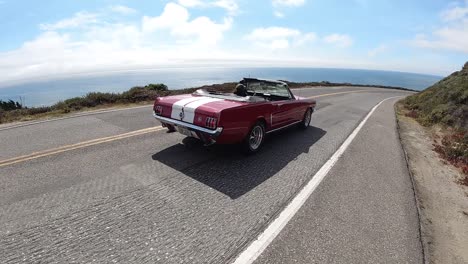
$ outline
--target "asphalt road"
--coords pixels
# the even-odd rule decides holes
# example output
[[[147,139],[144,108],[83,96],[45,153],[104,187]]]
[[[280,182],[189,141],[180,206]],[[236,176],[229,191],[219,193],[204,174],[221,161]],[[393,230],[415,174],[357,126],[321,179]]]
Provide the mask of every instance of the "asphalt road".
[[[405,163],[403,151],[399,142],[393,105],[397,99],[390,99],[382,104],[369,119],[336,165],[332,168],[327,177],[275,240],[259,258],[256,263],[423,263],[422,249],[418,230],[419,224],[411,181]]]
[[[175,133],[155,131],[31,159],[0,167],[0,263],[69,263],[73,262],[166,263],[222,263],[232,261],[269,223],[336,150],[372,107],[385,98],[408,94],[401,91],[383,89],[339,87],[296,90],[296,94],[303,96],[333,95],[317,97],[318,105],[309,130],[288,129],[271,135],[260,153],[244,157],[235,146],[215,146],[208,149]],[[258,262],[337,262],[345,259],[329,257],[353,251],[349,262],[417,262],[421,259],[415,205],[401,152],[394,136],[374,137],[395,130],[391,102],[379,107],[388,113],[372,115],[380,130],[364,131],[354,143],[358,149],[349,148],[337,165],[333,174],[326,178],[304,207],[260,258]],[[18,127],[3,127],[0,131],[0,161],[81,142],[153,127],[159,125],[151,116],[151,106],[133,109],[96,114]],[[375,234],[364,229],[354,232],[330,232],[335,227],[357,227],[365,224],[372,226]],[[305,234],[322,238],[321,250],[312,250],[316,241],[304,240]],[[379,143],[376,153],[388,153],[382,157],[366,154],[369,148],[375,147],[373,143]],[[353,247],[333,247],[331,241],[355,243]],[[377,175],[376,184],[369,188],[369,173]],[[296,249],[294,257],[285,253],[288,247]],[[368,222],[350,217],[363,214]],[[365,250],[372,238],[376,247]],[[365,172],[350,173],[361,167]],[[394,146],[389,153],[383,146]],[[388,186],[385,179],[394,175]],[[341,208],[347,203],[350,211]],[[294,241],[303,241],[300,248]],[[336,199],[340,197],[346,197],[345,202]],[[348,219],[342,215],[349,211]],[[390,213],[398,217],[386,217]]]

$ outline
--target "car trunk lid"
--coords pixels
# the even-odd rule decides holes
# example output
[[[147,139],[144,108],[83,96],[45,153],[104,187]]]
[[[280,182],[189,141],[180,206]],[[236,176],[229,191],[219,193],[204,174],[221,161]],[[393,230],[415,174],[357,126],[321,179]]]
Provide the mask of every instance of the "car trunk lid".
[[[158,104],[164,108],[162,115],[163,116],[189,123],[201,126],[206,127],[206,119],[210,117],[218,118],[221,111],[225,109],[240,106],[246,104],[246,102],[242,102],[204,96],[189,96],[186,95],[182,96],[173,96],[158,98],[158,101],[155,102],[155,108]]]

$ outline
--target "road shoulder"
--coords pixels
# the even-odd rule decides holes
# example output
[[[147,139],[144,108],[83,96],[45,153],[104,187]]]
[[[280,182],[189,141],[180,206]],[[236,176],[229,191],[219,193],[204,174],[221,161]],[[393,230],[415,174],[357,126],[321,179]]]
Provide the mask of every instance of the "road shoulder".
[[[420,211],[422,238],[424,245],[427,249],[427,263],[468,263],[468,253],[466,246],[468,242],[468,205],[467,200],[468,188],[456,183],[462,177],[461,173],[450,165],[445,165],[433,150],[432,141],[429,131],[410,118],[398,115],[399,132],[403,147],[407,155],[408,165],[413,178]]]
[[[300,210],[272,243],[259,258],[256,263],[421,263],[423,259],[420,238],[418,217],[411,180],[407,169],[403,151],[399,142],[393,106],[396,100],[390,100],[385,102],[377,109],[325,179]]]

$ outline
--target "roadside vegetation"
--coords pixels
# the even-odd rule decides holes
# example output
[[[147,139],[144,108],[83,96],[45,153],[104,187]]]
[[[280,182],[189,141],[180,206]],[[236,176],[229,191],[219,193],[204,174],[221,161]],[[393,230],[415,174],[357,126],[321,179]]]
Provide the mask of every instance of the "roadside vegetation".
[[[163,84],[150,84],[143,87],[134,87],[122,93],[110,93],[94,92],[86,94],[85,96],[72,98],[62,101],[50,106],[30,107],[24,107],[20,104],[11,100],[7,102],[0,101],[0,123],[4,123],[16,121],[30,120],[45,117],[59,116],[67,113],[119,105],[125,105],[152,101],[158,96],[165,96],[169,94],[185,93],[190,91],[183,90],[169,91],[167,86]]]
[[[18,102],[10,100],[5,102],[0,100],[0,124],[17,121],[24,121],[45,118],[56,117],[75,112],[105,108],[150,103],[154,101],[156,97],[191,93],[198,89],[206,89],[211,91],[228,92],[233,92],[237,83],[233,82],[228,83],[207,85],[201,87],[173,90],[169,90],[165,84],[149,84],[145,86],[138,86],[121,93],[109,93],[95,92],[89,93],[81,97],[76,97],[64,100],[50,106],[30,107],[23,106]],[[297,88],[315,86],[358,86],[388,88],[410,90],[402,87],[395,87],[364,85],[358,85],[347,83],[313,82],[301,83],[290,82],[286,81],[292,89]]]
[[[10,111],[18,109],[22,109],[23,108],[21,104],[18,102],[12,101],[14,100],[4,101],[0,100],[0,111]]]
[[[461,169],[466,176],[461,182],[468,187],[468,61],[461,71],[455,72],[434,85],[419,93],[405,98],[402,102],[406,116],[413,118],[426,127],[437,128],[438,133],[434,133],[434,150],[440,154],[440,156],[448,162]]]

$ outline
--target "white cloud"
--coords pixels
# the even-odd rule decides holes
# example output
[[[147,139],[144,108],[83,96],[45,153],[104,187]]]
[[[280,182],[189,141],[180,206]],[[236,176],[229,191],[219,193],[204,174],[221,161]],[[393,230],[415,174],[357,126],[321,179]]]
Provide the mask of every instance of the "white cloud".
[[[216,7],[224,9],[229,12],[230,15],[236,15],[239,9],[238,5],[237,0],[177,0],[178,4],[185,7],[190,8],[205,8]]]
[[[424,48],[449,50],[459,52],[468,53],[468,23],[466,20],[462,25],[458,26],[441,28],[433,32],[430,37],[424,34],[417,34],[411,42],[414,46]]]
[[[445,10],[440,15],[443,21],[452,21],[461,19],[467,16],[468,14],[468,7],[463,7],[455,6],[455,7]]]
[[[172,36],[182,40],[195,36],[199,42],[208,45],[214,45],[222,39],[223,33],[231,28],[233,20],[229,17],[225,18],[222,23],[216,23],[209,18],[204,16],[198,17],[192,20],[189,20],[189,11],[184,7],[174,3],[168,3],[165,7],[163,12],[160,16],[152,17],[144,16],[142,22],[143,31],[150,33],[159,30],[168,30]]]
[[[184,7],[180,5],[173,3],[168,3],[165,7],[162,14],[156,17],[152,17],[144,16],[142,24],[144,31],[154,31],[160,29],[169,29],[178,27],[186,24],[189,19],[189,14],[188,10]]]
[[[343,48],[351,46],[353,44],[353,40],[349,35],[345,34],[339,34],[335,33],[326,36],[323,38],[324,42],[338,46]]]
[[[123,15],[129,15],[137,13],[138,12],[134,9],[123,5],[115,5],[110,7],[110,10],[116,13],[119,13]]]
[[[309,33],[303,34],[297,38],[296,37],[295,44],[297,46],[302,46],[302,45],[316,41],[317,37],[316,33],[310,32]]]
[[[441,12],[442,25],[428,34],[418,33],[410,43],[414,46],[422,48],[427,48],[437,50],[449,50],[457,52],[468,53],[468,1],[466,1],[463,7],[457,6],[453,6]]]
[[[41,30],[56,30],[74,28],[92,24],[97,23],[99,15],[95,13],[81,12],[76,12],[73,17],[61,20],[57,22],[53,23],[40,24],[39,26]]]
[[[97,13],[79,12],[70,17],[54,23],[41,24],[42,33],[15,50],[0,53],[0,82],[8,82],[44,76],[51,78],[55,76],[87,72],[107,71],[151,67],[155,65],[162,65],[166,66],[175,65],[191,60],[204,59],[228,58],[234,56],[220,49],[219,44],[223,38],[226,31],[232,27],[233,19],[227,10],[225,18],[218,22],[204,16],[191,17],[189,11],[184,7],[174,3],[168,3],[161,14],[155,17],[143,16],[140,23],[119,21],[115,22],[112,9],[106,8]]]
[[[388,46],[384,44],[382,44],[376,47],[377,48],[372,49],[368,52],[368,56],[370,57],[374,57],[388,50]]]
[[[273,39],[282,38],[294,37],[299,35],[301,34],[299,30],[282,27],[269,27],[267,28],[257,28],[252,31],[247,37],[248,39],[253,40],[257,40],[268,41]]]
[[[41,25],[42,33],[14,50],[0,53],[0,85],[14,81],[36,78],[55,78],[84,73],[91,74],[120,70],[134,70],[157,67],[204,66],[221,65],[247,66],[260,65],[332,67],[365,68],[376,68],[378,63],[367,58],[355,57],[347,50],[336,48],[351,45],[353,41],[351,37],[345,34],[333,34],[326,36],[318,36],[312,32],[305,32],[294,28],[280,27],[264,27],[253,29],[243,38],[233,38],[233,43],[223,43],[224,36],[233,26],[235,17],[232,12],[239,7],[227,5],[232,1],[184,0],[167,4],[162,12],[156,15],[135,15],[131,21],[116,15],[110,7],[99,9],[99,13],[79,12],[68,18],[57,21],[44,21],[49,23]],[[222,18],[194,15],[191,8],[200,8],[197,13],[206,8],[215,8],[222,12]],[[404,70],[410,64],[395,62],[391,69]],[[435,64],[426,63],[420,68],[415,61],[412,69],[420,71]],[[434,39],[433,35],[421,36],[420,40],[428,41]],[[383,66],[378,66],[382,69],[390,69]],[[374,54],[379,54],[377,47]],[[329,42],[334,45],[324,45]]]
[[[306,1],[304,0],[272,0],[273,12],[274,16],[278,17],[279,18],[283,18],[285,15],[285,9],[294,7],[298,7],[304,5]]]
[[[252,42],[258,46],[268,48],[272,50],[289,48],[291,45],[295,46],[299,46],[309,42],[315,41],[316,37],[315,33],[310,32],[305,34],[300,31],[296,29],[287,28],[283,27],[269,27],[265,28],[256,28],[249,34],[244,38]]]
[[[188,7],[196,7],[205,6],[206,3],[204,1],[198,0],[178,0],[178,3],[183,6]]]
[[[279,18],[283,18],[285,16],[284,13],[283,13],[279,11],[274,11],[274,16],[275,16]]]
[[[292,7],[296,7],[304,5],[306,1],[304,0],[273,0],[272,2],[273,6],[281,6]]]
[[[234,0],[217,0],[212,3],[213,5],[218,7],[223,8],[228,11],[231,15],[233,15],[237,13],[239,9],[239,7],[236,1]]]

